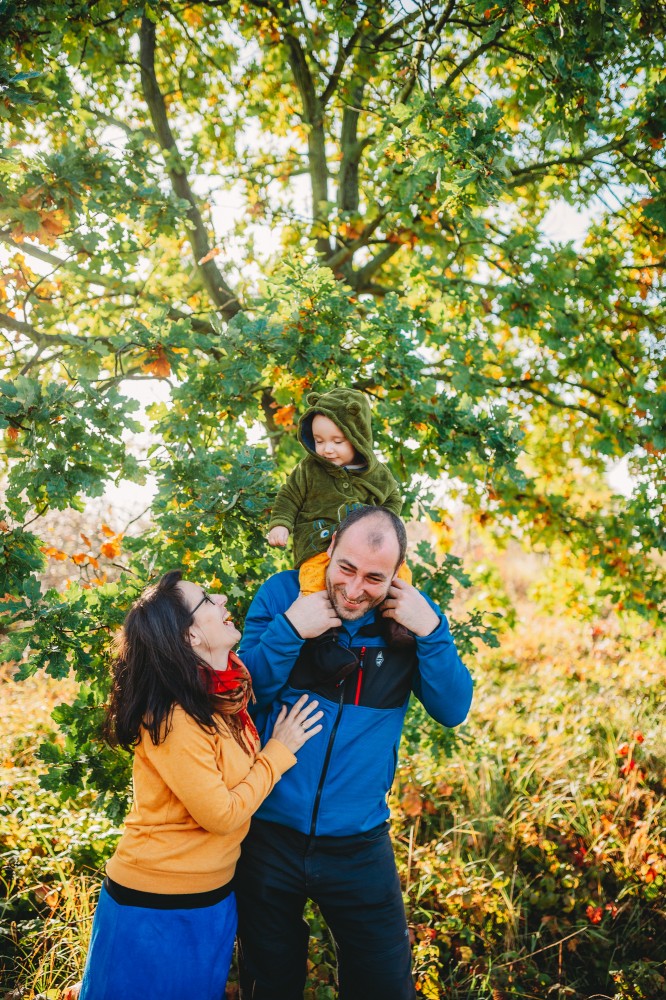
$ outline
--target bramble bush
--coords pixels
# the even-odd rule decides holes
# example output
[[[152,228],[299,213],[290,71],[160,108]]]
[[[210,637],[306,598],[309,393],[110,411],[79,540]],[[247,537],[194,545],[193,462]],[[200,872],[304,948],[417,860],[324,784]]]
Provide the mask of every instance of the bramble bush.
[[[662,635],[640,627],[630,638],[619,634],[611,620],[586,626],[534,617],[503,638],[500,650],[481,653],[475,666],[477,688],[473,714],[445,756],[438,749],[438,729],[421,710],[412,711],[393,808],[401,865],[415,937],[415,954],[423,996],[467,997],[488,995],[586,997],[598,994],[628,1000],[665,995],[666,929],[661,905],[666,877],[666,844],[664,837],[666,755],[664,751]]]

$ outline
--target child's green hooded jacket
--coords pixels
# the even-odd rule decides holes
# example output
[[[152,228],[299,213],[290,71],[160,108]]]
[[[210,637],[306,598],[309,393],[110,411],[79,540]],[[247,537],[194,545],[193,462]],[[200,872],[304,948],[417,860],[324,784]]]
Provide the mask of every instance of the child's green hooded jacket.
[[[269,527],[286,526],[293,535],[294,567],[298,568],[307,559],[327,549],[338,525],[353,508],[366,505],[382,506],[399,515],[402,507],[402,501],[397,484],[387,467],[374,456],[370,406],[364,394],[353,389],[337,388],[323,394],[310,393],[307,398],[309,407],[298,423],[298,438],[308,454],[296,467],[277,494]],[[337,425],[353,446],[357,454],[359,468],[338,467],[326,459],[316,454],[312,429],[313,417],[321,413]]]

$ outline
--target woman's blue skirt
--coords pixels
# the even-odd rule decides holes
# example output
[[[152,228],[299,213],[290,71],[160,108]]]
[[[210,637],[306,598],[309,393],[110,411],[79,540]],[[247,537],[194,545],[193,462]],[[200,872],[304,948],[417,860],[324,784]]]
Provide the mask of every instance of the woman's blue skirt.
[[[103,885],[94,918],[90,945],[79,1000],[187,1000],[223,1000],[232,956],[237,923],[236,899],[233,893],[213,905],[190,909],[153,909],[141,906],[121,905],[114,900]]]

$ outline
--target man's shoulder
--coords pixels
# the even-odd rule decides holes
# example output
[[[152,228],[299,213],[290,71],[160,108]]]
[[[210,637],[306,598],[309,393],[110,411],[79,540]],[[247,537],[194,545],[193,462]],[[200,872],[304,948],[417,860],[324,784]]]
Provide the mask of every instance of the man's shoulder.
[[[260,599],[266,602],[280,602],[287,600],[290,605],[299,593],[299,575],[297,570],[287,570],[272,575],[261,585],[255,596],[255,600]]]
[[[291,585],[294,581],[298,584],[298,571],[293,569],[276,573],[267,578],[262,585],[262,587],[274,587],[287,586]]]

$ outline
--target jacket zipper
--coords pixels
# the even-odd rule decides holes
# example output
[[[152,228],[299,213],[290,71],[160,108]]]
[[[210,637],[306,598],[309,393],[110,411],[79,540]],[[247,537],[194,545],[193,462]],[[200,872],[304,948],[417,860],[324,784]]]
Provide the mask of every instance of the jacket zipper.
[[[366,650],[365,645],[361,650],[358,671],[358,675],[355,696],[354,705],[358,707],[361,690],[363,675],[364,661]]]
[[[344,689],[344,679],[340,685],[340,694],[337,713],[330,735],[318,786],[315,797],[312,816],[310,836],[314,838],[316,824],[323,787],[330,761],[333,745],[339,724],[343,709]]]

